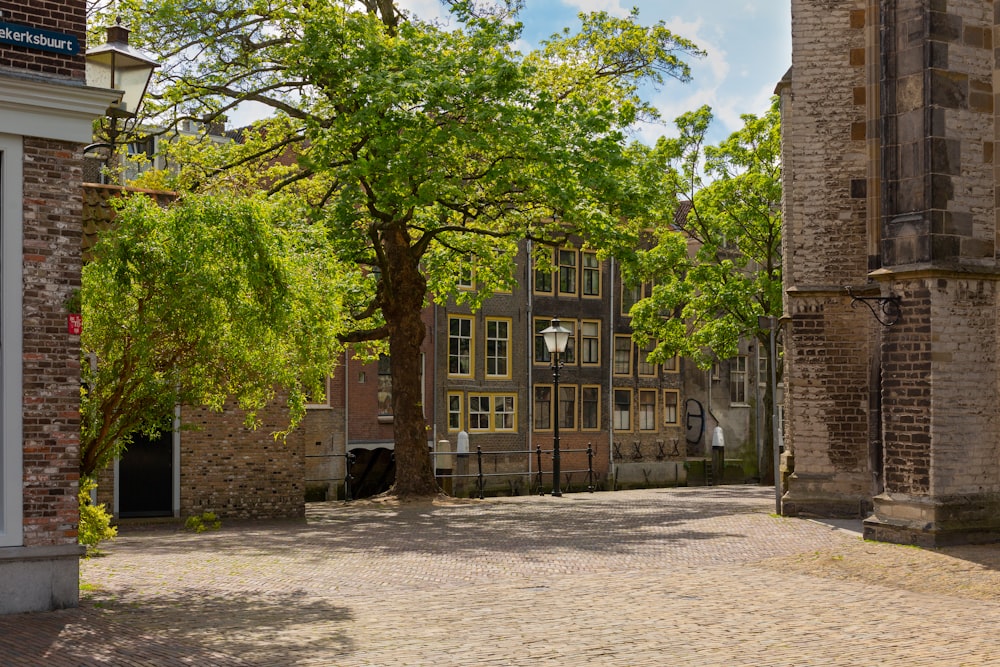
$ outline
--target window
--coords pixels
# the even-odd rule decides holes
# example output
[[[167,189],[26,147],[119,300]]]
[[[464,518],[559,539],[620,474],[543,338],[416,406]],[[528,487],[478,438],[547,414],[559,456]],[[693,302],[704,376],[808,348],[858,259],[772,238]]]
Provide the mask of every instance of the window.
[[[474,288],[474,256],[471,252],[464,255],[458,269],[457,286],[461,289],[470,290]]]
[[[757,346],[757,382],[762,386],[768,385],[770,376],[767,365],[767,353],[766,348],[758,343]]]
[[[0,366],[2,397],[0,404],[0,505],[0,547],[23,545],[23,484],[22,417],[20,395],[22,388],[22,292],[20,274],[22,264],[23,196],[23,138],[0,134],[0,235],[0,297],[4,310],[0,325]]]
[[[663,373],[679,373],[679,358],[677,354],[672,357],[667,359],[663,364]]]
[[[600,262],[595,252],[581,252],[582,278],[582,291],[584,296],[601,297],[601,275]]]
[[[551,294],[553,290],[553,272],[550,268],[546,270],[539,269],[536,267],[534,274],[534,291],[540,293]]]
[[[638,359],[638,374],[642,376],[656,376],[656,364],[651,362],[647,361],[648,357],[656,348],[656,342],[651,340],[639,348]]]
[[[584,430],[598,430],[600,425],[600,386],[583,386],[581,389],[581,428]]]
[[[329,399],[331,394],[330,389],[330,377],[328,377],[319,385],[323,395],[321,395],[308,388],[305,393],[306,409],[329,408]]]
[[[746,386],[747,382],[747,357],[744,355],[740,355],[731,360],[730,373],[730,404],[745,405],[747,400]]]
[[[449,316],[449,355],[448,359],[449,367],[448,374],[455,376],[471,376],[473,372],[472,367],[472,346],[473,322],[470,317]]]
[[[516,413],[515,406],[516,404],[514,395],[497,395],[493,397],[494,407],[494,430],[499,431],[512,431],[516,430]]]
[[[534,318],[534,362],[537,364],[547,364],[551,362],[551,357],[545,344],[544,337],[541,333],[543,330],[550,326],[552,320],[543,318]]]
[[[627,316],[634,305],[643,298],[650,297],[652,293],[652,283],[647,282],[632,286],[628,286],[623,283],[622,287],[621,314]]]
[[[486,318],[486,377],[491,378],[509,378],[511,374],[510,369],[510,333],[511,321],[506,319],[494,319]]]
[[[469,431],[488,431],[491,427],[491,396],[469,395],[468,399],[469,405]]]
[[[632,343],[631,336],[625,335],[616,335],[614,339],[614,348],[613,373],[619,375],[631,375]]]
[[[632,404],[632,391],[629,389],[614,389],[613,394],[613,428],[617,431],[628,431],[632,430],[631,422]]]
[[[539,364],[546,364],[551,363],[551,356],[545,343],[542,331],[551,325],[551,318],[534,318],[534,363]],[[564,365],[576,364],[576,320],[560,320],[560,325],[571,332],[564,353],[561,358]]]
[[[600,321],[592,320],[583,320],[580,324],[580,340],[581,344],[580,357],[580,363],[583,365],[600,365]]]
[[[552,396],[552,387],[547,385],[536,385],[534,388],[534,426],[535,430],[547,430],[551,429],[552,405],[551,394]]]
[[[448,428],[449,432],[456,432],[462,430],[462,424],[463,410],[462,405],[464,396],[460,393],[449,393],[447,397],[448,405]]]
[[[665,425],[677,425],[679,422],[679,391],[675,390],[664,390],[664,408],[663,413],[664,417],[663,421]]]
[[[621,315],[629,315],[631,308],[642,298],[642,289],[641,285],[633,286],[627,286],[623,284],[622,287],[621,310]]]
[[[391,417],[393,414],[392,401],[392,381],[391,374],[390,359],[388,355],[380,354],[377,367],[378,379],[377,395],[378,411],[377,413],[379,417]]]
[[[656,414],[657,392],[655,389],[643,389],[639,391],[639,407],[638,418],[640,430],[657,430]]]
[[[559,293],[564,294],[577,294],[577,261],[576,250],[570,249],[568,250],[558,250]]]
[[[558,413],[559,427],[563,429],[576,429],[576,398],[577,386],[559,386],[559,406]]]

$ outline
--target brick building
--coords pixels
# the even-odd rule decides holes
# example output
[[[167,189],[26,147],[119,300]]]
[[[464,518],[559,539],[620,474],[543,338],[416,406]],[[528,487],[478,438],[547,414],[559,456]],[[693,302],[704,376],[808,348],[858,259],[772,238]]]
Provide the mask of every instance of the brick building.
[[[628,310],[648,286],[624,289],[613,261],[598,259],[595,253],[572,246],[553,250],[552,272],[535,270],[529,260],[530,246],[524,245],[517,261],[518,273],[512,291],[494,293],[476,313],[455,304],[429,306],[423,314],[428,334],[424,344],[424,406],[428,427],[428,446],[436,450],[436,467],[446,473],[475,474],[475,452],[482,448],[488,488],[496,492],[525,493],[535,489],[539,446],[542,450],[543,487],[551,486],[551,456],[555,419],[559,420],[563,489],[586,487],[587,447],[592,449],[596,486],[609,489],[611,476],[617,486],[687,483],[704,483],[712,431],[720,425],[725,433],[727,471],[715,471],[714,481],[744,481],[755,476],[758,454],[754,427],[759,396],[757,349],[750,343],[738,358],[721,362],[709,373],[680,358],[666,364],[647,364],[646,355],[632,340]],[[304,434],[307,484],[314,499],[342,493],[346,452],[353,452],[355,495],[376,492],[391,485],[392,415],[387,409],[390,392],[388,359],[365,364],[350,358],[331,381],[328,403],[312,407],[300,431]],[[555,396],[550,359],[539,332],[555,317],[573,333]],[[474,480],[441,478],[448,489],[461,494],[472,492]],[[456,457],[460,440],[468,444],[469,458]],[[475,272],[467,274],[467,288],[474,288]]]
[[[77,605],[78,595],[77,492],[79,469],[79,337],[68,332],[65,303],[80,283],[82,146],[91,141],[93,120],[102,115],[116,96],[114,92],[85,85],[85,2],[81,0],[0,0],[0,291],[4,315],[0,327],[0,530],[0,613],[41,610]]]
[[[787,487],[783,499],[784,513],[864,514],[866,536],[885,540],[929,544],[997,538],[1000,527],[1000,422],[998,418],[997,262],[996,63],[995,49],[1000,3],[965,0],[901,0],[897,2],[792,0],[793,69],[780,88],[783,118],[786,396]]]

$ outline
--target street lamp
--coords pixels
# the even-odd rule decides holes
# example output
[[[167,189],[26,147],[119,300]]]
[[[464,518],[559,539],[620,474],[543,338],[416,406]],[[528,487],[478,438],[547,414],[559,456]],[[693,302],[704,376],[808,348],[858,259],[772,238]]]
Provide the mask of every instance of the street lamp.
[[[109,149],[106,164],[110,164],[114,155],[118,136],[125,131],[127,121],[134,121],[154,70],[159,65],[156,61],[128,44],[129,30],[119,24],[106,28],[107,43],[88,49],[86,56],[86,79],[89,86],[121,91],[121,96],[108,107],[106,114],[107,124],[102,123],[102,127],[108,139],[108,143],[96,143],[85,148],[84,152],[98,148]]]
[[[565,353],[571,332],[561,326],[558,317],[554,317],[551,321],[551,326],[541,331],[546,347],[552,358],[551,366],[553,373],[555,412],[552,465],[553,484],[551,496],[558,497],[562,495],[560,488],[560,447],[559,424],[559,374],[562,363],[560,357]]]

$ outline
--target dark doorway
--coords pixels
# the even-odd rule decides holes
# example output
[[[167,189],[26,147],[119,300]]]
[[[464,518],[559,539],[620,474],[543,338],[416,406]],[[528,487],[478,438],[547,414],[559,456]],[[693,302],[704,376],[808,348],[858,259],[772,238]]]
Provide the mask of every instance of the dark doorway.
[[[394,452],[386,448],[370,449],[357,449],[351,450],[355,457],[350,471],[352,478],[352,497],[357,498],[362,498],[374,496],[389,490],[394,482],[395,474],[395,467]]]
[[[123,518],[172,516],[172,489],[173,435],[172,431],[166,430],[154,438],[138,435],[119,461],[119,516]]]

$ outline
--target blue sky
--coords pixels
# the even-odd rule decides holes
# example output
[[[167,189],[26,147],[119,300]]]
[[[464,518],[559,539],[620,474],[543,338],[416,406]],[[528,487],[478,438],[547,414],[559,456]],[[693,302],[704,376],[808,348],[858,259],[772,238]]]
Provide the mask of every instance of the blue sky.
[[[525,48],[537,47],[540,41],[566,27],[579,27],[578,13],[582,11],[604,11],[624,17],[633,5],[639,8],[641,21],[647,24],[662,20],[676,34],[691,40],[708,53],[706,57],[691,61],[693,80],[686,84],[670,79],[658,90],[645,90],[647,98],[661,111],[663,125],[637,127],[638,137],[651,144],[661,134],[672,134],[672,120],[682,113],[707,104],[712,107],[716,120],[709,138],[714,144],[741,127],[740,115],[746,113],[761,114],[767,109],[773,90],[790,65],[791,57],[790,21],[790,0],[524,0],[525,8],[520,17],[524,26]],[[400,5],[424,18],[441,17],[443,10],[440,0],[398,0]],[[248,122],[261,112],[250,105],[233,115],[234,123]]]
[[[582,11],[604,11],[624,17],[632,7],[638,7],[643,24],[662,20],[676,34],[691,40],[708,53],[706,57],[692,62],[693,81],[685,84],[670,79],[658,90],[647,90],[648,97],[660,110],[667,127],[640,127],[640,136],[648,142],[663,134],[670,134],[672,120],[682,113],[707,104],[712,107],[716,120],[711,139],[715,142],[741,127],[740,115],[746,113],[761,114],[766,110],[775,86],[791,64],[790,0],[524,0],[525,7],[520,17],[524,27],[523,36],[529,47],[537,46],[539,41],[567,27],[579,27],[578,13]],[[401,0],[399,5],[414,10],[422,17],[441,12],[439,0]]]

